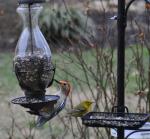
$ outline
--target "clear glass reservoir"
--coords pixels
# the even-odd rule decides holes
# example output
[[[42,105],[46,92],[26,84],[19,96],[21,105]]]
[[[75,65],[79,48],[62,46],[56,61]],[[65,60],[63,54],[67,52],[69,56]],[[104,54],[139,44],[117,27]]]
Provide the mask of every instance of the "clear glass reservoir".
[[[41,4],[37,3],[33,3],[35,4],[20,4],[18,8],[17,7],[17,11],[22,19],[23,23],[23,30],[17,44],[14,60],[14,67],[15,73],[19,82],[19,84],[24,91],[26,96],[31,96],[36,97],[43,95],[45,95],[45,88],[47,88],[52,79],[54,73],[52,69],[53,69],[53,66],[51,62],[51,52],[49,46],[46,41],[40,30],[38,25],[38,21],[39,15],[42,9],[42,8]]]

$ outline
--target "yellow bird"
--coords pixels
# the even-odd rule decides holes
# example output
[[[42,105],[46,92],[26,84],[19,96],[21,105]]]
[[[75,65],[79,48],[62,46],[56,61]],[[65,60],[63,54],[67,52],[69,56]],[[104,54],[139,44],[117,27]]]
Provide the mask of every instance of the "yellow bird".
[[[95,103],[89,100],[86,100],[82,102],[76,106],[71,110],[68,112],[68,114],[74,117],[80,117],[84,116],[84,115],[92,110],[92,104]]]

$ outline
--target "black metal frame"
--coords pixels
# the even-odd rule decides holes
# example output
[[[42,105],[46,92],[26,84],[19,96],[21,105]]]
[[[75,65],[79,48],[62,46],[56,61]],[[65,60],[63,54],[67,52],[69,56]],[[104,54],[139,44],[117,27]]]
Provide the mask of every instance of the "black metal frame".
[[[116,106],[112,108],[112,112],[93,112],[89,113],[82,117],[82,121],[86,126],[97,127],[107,127],[112,128],[116,127],[117,131],[117,139],[124,139],[124,130],[127,129],[132,129],[137,130],[132,133],[128,135],[127,135],[126,139],[132,134],[136,132],[149,131],[150,131],[149,129],[143,130],[145,129],[139,129],[140,127],[144,125],[149,118],[150,116],[150,114],[145,114],[145,115],[141,113],[130,113],[129,114],[128,109],[125,105],[125,89],[124,85],[125,67],[125,31],[127,24],[127,17],[128,11],[133,2],[137,0],[130,0],[126,5],[125,1],[127,0],[118,0],[118,15],[111,18],[109,19],[113,19],[116,20],[117,18],[118,39],[118,43],[117,60],[117,106]],[[140,117],[142,114],[142,120],[136,120],[139,118],[131,118],[134,116]],[[149,0],[145,0],[146,4],[148,2],[150,5],[150,1]],[[125,111],[126,109],[126,113]]]
[[[127,22],[127,17],[128,11],[133,2],[137,0],[130,0],[127,4],[126,6],[125,1],[126,0],[118,0],[118,14],[117,19],[118,35],[118,55],[117,76],[117,95],[118,99],[117,104],[120,108],[116,111],[124,113],[124,104],[125,106],[124,99],[124,77],[125,61],[125,30]],[[118,128],[117,133],[117,138],[120,139],[124,139],[124,129],[122,128]],[[149,1],[144,0],[147,2]]]
[[[125,6],[125,0],[118,0],[118,10],[117,21],[118,37],[118,46],[117,59],[118,57],[117,62],[117,99],[118,97],[117,101],[117,105],[118,107],[117,111],[118,113],[122,113],[126,112],[124,110],[125,101],[124,97],[125,99],[124,92],[124,77],[125,69],[124,71],[125,67],[125,33],[126,23]],[[123,139],[124,137],[124,128],[120,127],[122,128],[117,128],[117,138],[119,139]]]
[[[142,127],[149,118],[149,114],[145,113],[129,113],[127,112],[123,113],[107,112],[89,112],[89,113],[82,117],[82,123],[87,126],[92,127],[100,127],[117,128],[122,128],[130,130],[137,130]]]

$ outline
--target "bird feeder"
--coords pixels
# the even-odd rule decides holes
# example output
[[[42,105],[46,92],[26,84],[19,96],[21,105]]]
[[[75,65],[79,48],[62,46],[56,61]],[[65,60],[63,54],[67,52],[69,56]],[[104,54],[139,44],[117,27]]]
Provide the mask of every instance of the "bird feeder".
[[[29,108],[32,110],[36,110],[40,109],[45,105],[48,103],[52,105],[52,106],[56,103],[59,98],[58,96],[46,95],[45,96],[45,91],[48,86],[52,83],[55,72],[55,68],[52,63],[51,58],[51,51],[49,46],[41,32],[38,25],[38,21],[39,15],[42,9],[43,8],[41,4],[45,1],[43,0],[20,0],[18,1],[19,5],[19,8],[18,6],[17,11],[22,19],[23,23],[23,30],[17,44],[13,63],[14,67],[14,71],[18,80],[19,84],[25,95],[24,97],[20,97],[12,100],[12,103],[17,104],[19,104],[24,107]]]
[[[117,61],[117,106],[113,107],[111,112],[91,112],[82,117],[82,123],[87,126],[94,127],[103,127],[116,128],[117,130],[117,139],[124,139],[124,130],[126,129],[128,129],[133,130],[131,129],[141,130],[138,128],[142,127],[149,118],[150,116],[150,114],[144,113],[129,113],[127,107],[125,107],[125,95],[124,82],[125,62],[125,31],[127,23],[127,14],[130,7],[133,2],[137,0],[130,0],[126,5],[126,1],[124,0],[118,0],[118,15],[113,17],[116,17],[111,19],[117,20],[118,38],[118,42]],[[149,9],[150,5],[150,1],[149,0],[145,0],[146,4],[144,8]],[[116,108],[116,112],[115,110]]]

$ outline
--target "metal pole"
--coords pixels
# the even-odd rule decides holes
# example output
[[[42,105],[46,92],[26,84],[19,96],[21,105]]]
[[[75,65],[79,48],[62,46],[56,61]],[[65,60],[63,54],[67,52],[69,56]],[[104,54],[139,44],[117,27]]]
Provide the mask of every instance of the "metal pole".
[[[117,104],[118,108],[117,112],[121,112],[124,113],[124,80],[125,58],[125,30],[126,24],[125,7],[125,0],[118,0],[118,16],[117,20],[118,36],[118,46],[117,59],[118,57],[117,62],[117,99],[118,97]],[[124,128],[118,128],[117,131],[117,138],[120,139],[124,139]]]

